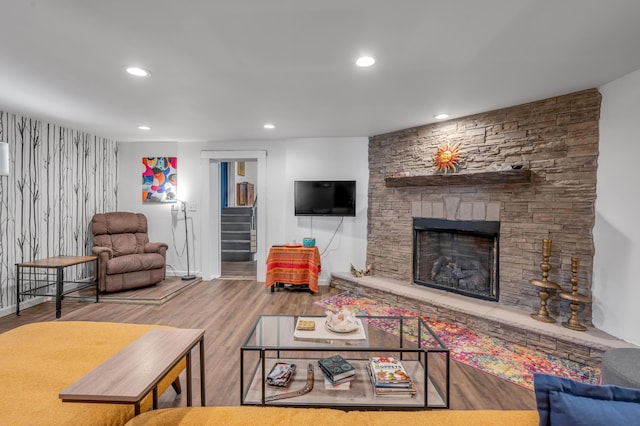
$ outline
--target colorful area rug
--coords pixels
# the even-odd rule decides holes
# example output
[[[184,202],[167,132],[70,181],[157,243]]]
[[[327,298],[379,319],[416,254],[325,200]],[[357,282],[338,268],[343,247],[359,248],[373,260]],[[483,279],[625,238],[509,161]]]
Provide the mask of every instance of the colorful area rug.
[[[423,319],[449,349],[451,359],[458,361],[529,389],[533,389],[533,373],[538,372],[569,378],[581,382],[595,384],[599,383],[600,369],[556,357],[496,338],[422,315]],[[419,315],[403,308],[389,305],[361,295],[346,292],[315,303],[334,312],[347,308],[357,315],[380,316],[408,316],[415,317]],[[376,322],[373,326],[396,335],[398,330],[390,330],[381,322]]]

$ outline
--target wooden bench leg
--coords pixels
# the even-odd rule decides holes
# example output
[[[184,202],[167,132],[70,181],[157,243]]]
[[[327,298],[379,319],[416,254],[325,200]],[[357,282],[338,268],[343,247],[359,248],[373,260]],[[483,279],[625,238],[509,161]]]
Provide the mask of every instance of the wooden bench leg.
[[[179,377],[178,377],[172,382],[172,386],[175,391],[177,394],[181,394],[181,386]]]

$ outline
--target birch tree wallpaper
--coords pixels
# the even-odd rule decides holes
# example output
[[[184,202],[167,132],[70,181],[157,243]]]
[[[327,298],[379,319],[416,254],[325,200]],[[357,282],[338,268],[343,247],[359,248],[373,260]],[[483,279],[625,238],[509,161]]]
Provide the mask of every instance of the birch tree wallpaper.
[[[0,311],[15,305],[16,296],[15,275],[15,263],[62,255],[89,255],[92,242],[90,224],[93,214],[117,210],[117,165],[118,147],[117,142],[74,130],[9,113],[0,111],[0,141],[9,143],[10,159],[10,176],[0,176]]]

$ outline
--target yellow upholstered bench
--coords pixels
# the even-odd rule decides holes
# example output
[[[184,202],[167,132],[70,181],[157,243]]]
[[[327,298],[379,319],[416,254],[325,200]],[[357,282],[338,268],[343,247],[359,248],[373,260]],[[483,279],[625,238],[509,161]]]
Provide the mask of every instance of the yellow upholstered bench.
[[[459,410],[400,411],[354,411],[346,412],[334,409],[316,409],[269,407],[246,407],[199,407],[166,409],[147,412],[131,420],[126,426],[221,425],[229,426],[248,425],[286,425],[297,426],[312,425],[316,426],[325,425],[386,425],[390,426],[409,425],[469,426],[496,426],[500,425],[537,426],[539,418],[536,410],[521,411],[471,410],[467,411]]]
[[[126,346],[153,328],[168,328],[163,326],[96,322],[66,322],[59,321],[29,324],[0,334],[0,374],[3,390],[0,394],[0,423],[15,425],[122,425],[134,416],[134,407],[130,405],[64,402],[59,399],[60,392]],[[169,387],[186,365],[183,359],[161,382],[158,389],[160,394]],[[143,412],[151,406],[151,394],[142,403]]]

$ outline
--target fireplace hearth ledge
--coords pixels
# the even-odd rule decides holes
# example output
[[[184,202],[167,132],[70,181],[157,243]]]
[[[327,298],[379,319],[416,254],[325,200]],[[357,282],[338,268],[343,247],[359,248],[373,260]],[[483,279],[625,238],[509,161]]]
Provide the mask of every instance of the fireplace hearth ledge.
[[[330,285],[339,289],[348,290],[431,317],[458,325],[514,343],[521,344],[563,358],[600,368],[603,353],[608,349],[624,347],[638,347],[590,326],[586,332],[578,332],[566,329],[558,323],[554,324],[543,323],[532,320],[528,312],[505,307],[496,302],[474,299],[444,291],[377,276],[354,277],[348,272],[331,274]]]

